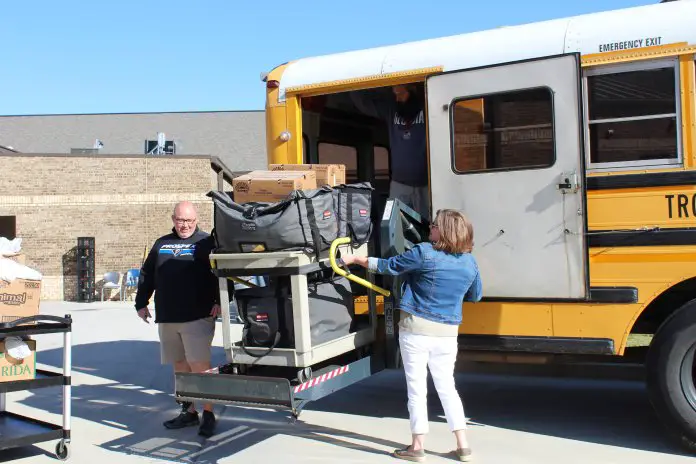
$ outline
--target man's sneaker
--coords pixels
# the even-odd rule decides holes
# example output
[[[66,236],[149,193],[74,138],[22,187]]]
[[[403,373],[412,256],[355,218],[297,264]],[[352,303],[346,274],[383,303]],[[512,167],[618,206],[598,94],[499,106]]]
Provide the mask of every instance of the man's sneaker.
[[[191,405],[190,401],[182,403],[182,408],[180,414],[175,418],[164,422],[163,424],[166,428],[171,429],[178,429],[199,424],[199,418],[197,412],[192,412],[188,411]]]
[[[214,415],[212,412],[204,410],[202,414],[202,423],[199,429],[199,435],[207,438],[213,436],[215,428],[216,420]]]

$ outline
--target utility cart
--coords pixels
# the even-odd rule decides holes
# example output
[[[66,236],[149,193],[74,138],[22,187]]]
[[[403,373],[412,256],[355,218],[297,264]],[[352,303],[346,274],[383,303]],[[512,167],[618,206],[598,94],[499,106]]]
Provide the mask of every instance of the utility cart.
[[[19,338],[54,333],[63,333],[64,351],[62,373],[36,369],[34,379],[0,382],[0,450],[14,448],[57,439],[55,454],[58,459],[65,460],[69,457],[71,407],[71,337],[72,321],[70,316],[60,317],[45,315],[39,315],[14,320],[0,324],[0,342],[15,337]],[[6,393],[50,387],[63,386],[63,413],[62,424],[49,423],[7,411]]]
[[[287,410],[296,418],[307,404],[364,379],[386,368],[398,367],[398,352],[396,344],[394,310],[396,301],[400,295],[398,280],[366,273],[361,277],[341,267],[338,253],[368,256],[368,244],[354,248],[349,238],[339,238],[333,242],[328,252],[317,255],[300,251],[210,254],[213,271],[219,279],[223,342],[227,363],[204,373],[175,373],[175,393],[177,401],[199,401],[223,404],[255,404]],[[230,302],[234,292],[227,290],[234,284],[253,287],[246,278],[254,276],[269,278],[289,279],[291,315],[286,322],[292,326],[295,340],[292,346],[274,347],[246,346],[248,323],[230,312]],[[317,333],[311,322],[313,315],[310,276],[323,272],[348,279],[353,287],[343,298],[351,303],[356,299],[367,299],[367,311],[355,316],[350,332],[318,343],[312,342]],[[375,237],[381,256],[391,256],[402,252],[420,241],[421,234],[427,227],[418,214],[399,201],[389,199],[381,221],[380,234]],[[383,278],[382,288],[375,284],[375,278]],[[378,314],[378,294],[381,308]]]

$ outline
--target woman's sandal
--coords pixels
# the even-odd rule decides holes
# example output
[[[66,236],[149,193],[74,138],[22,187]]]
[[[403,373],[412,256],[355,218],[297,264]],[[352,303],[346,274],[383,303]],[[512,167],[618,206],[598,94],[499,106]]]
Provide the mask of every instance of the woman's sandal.
[[[395,450],[392,454],[396,458],[413,462],[425,462],[426,457],[424,449],[418,450],[411,450],[409,446],[408,448]]]
[[[473,457],[472,452],[470,448],[459,448],[452,452],[459,461],[464,462],[469,462]]]

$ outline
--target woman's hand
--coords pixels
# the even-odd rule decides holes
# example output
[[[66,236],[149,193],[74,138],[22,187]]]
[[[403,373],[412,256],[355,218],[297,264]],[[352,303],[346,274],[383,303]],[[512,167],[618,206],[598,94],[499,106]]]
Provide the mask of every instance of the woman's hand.
[[[365,268],[369,267],[368,266],[368,258],[359,256],[351,255],[347,255],[341,258],[345,266],[347,267],[353,264],[356,264]]]

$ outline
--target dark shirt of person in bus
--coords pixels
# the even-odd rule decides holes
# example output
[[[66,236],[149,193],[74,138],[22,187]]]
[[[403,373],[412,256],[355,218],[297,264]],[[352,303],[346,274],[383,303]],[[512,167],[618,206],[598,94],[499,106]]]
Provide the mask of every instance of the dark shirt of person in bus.
[[[429,218],[427,166],[427,142],[425,118],[425,103],[422,94],[415,85],[398,85],[391,88],[391,95],[386,94],[366,96],[356,92],[351,93],[351,98],[356,107],[365,114],[382,119],[387,123],[389,134],[391,161],[390,169],[391,173],[390,197],[397,198],[403,201],[424,217]]]

